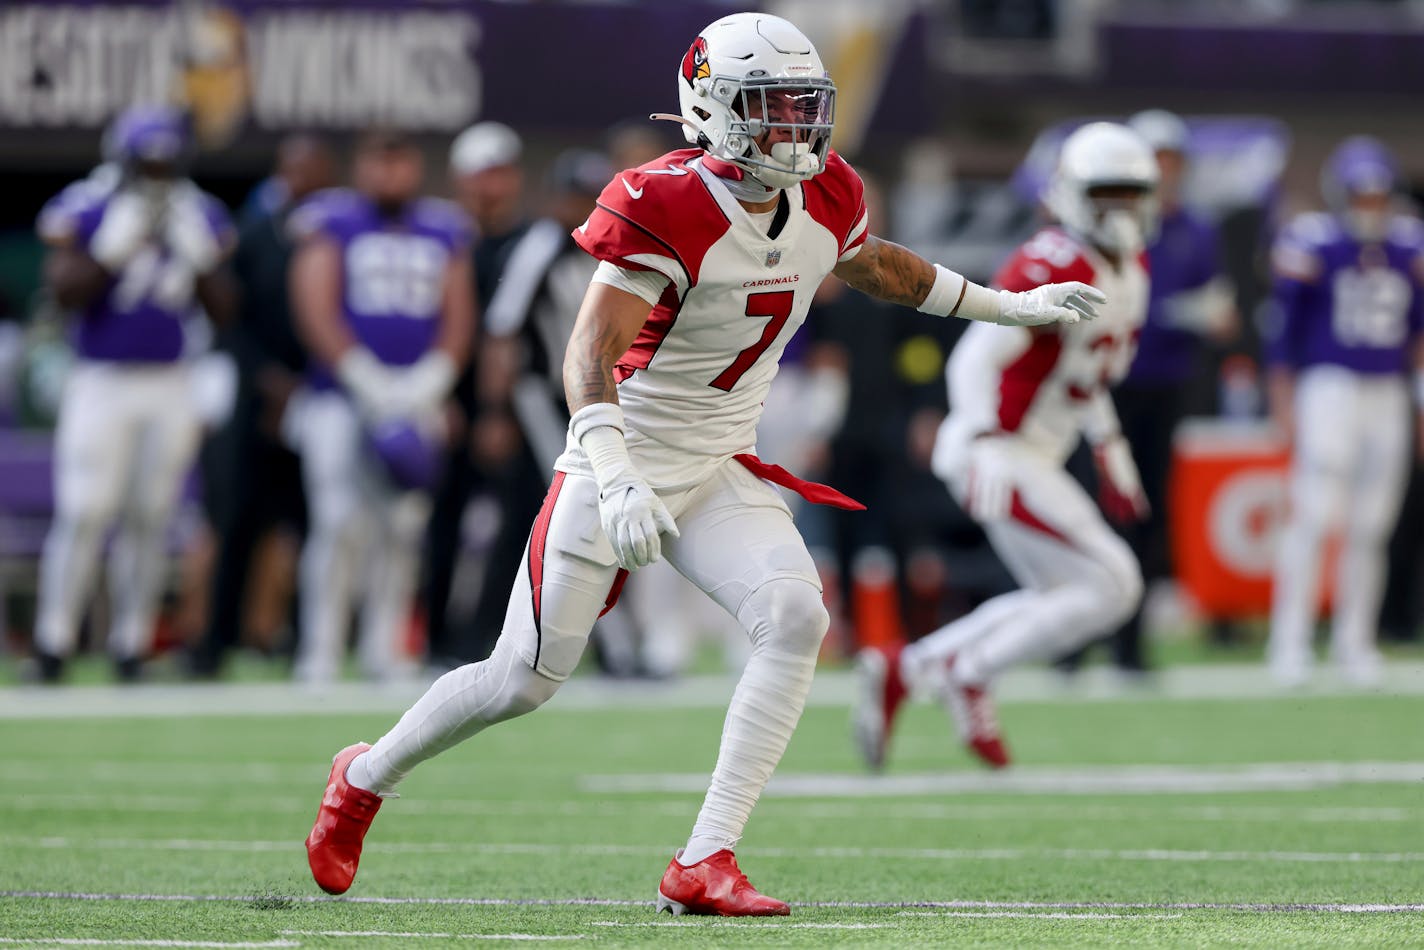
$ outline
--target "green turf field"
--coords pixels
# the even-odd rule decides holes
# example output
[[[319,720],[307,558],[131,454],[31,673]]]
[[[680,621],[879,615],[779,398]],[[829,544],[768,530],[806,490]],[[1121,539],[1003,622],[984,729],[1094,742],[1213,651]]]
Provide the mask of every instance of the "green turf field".
[[[940,712],[925,705],[909,710],[884,778],[863,776],[847,739],[845,674],[826,676],[738,854],[757,887],[794,904],[789,920],[731,921],[656,916],[651,901],[669,854],[685,839],[716,749],[726,682],[702,683],[686,703],[634,702],[628,685],[561,696],[537,714],[493,730],[422,767],[378,817],[351,900],[325,899],[310,881],[302,848],[333,751],[349,741],[378,736],[395,713],[230,715],[231,709],[270,707],[274,688],[170,689],[152,709],[141,694],[77,687],[64,694],[0,690],[0,946],[522,946],[532,942],[609,946],[1140,946],[1373,947],[1424,945],[1424,698],[1411,694],[1241,698],[1020,698],[1004,703],[1002,718],[1019,766],[1000,776],[981,773],[952,745]],[[156,715],[165,703],[192,709],[192,716]],[[371,703],[396,710],[405,698],[379,695]],[[320,700],[302,699],[284,709],[324,708]]]

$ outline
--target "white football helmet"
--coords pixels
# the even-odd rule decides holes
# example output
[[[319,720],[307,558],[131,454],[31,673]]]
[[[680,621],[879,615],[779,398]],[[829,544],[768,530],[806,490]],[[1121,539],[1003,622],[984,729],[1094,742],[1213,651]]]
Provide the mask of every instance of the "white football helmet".
[[[1118,123],[1094,122],[1080,127],[1067,137],[1061,148],[1058,163],[1044,196],[1044,203],[1066,229],[1106,251],[1128,255],[1144,249],[1156,232],[1158,221],[1157,187],[1160,172],[1152,149],[1138,133]]]
[[[786,19],[753,11],[724,17],[705,28],[683,57],[678,78],[681,111],[686,139],[715,157],[736,165],[770,189],[789,188],[823,170],[834,120],[835,89],[811,41]]]

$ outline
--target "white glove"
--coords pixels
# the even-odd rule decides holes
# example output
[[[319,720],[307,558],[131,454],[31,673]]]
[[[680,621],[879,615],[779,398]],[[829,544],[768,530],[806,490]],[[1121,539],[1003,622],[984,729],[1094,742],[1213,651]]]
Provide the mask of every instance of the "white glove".
[[[579,410],[570,421],[570,430],[588,457],[598,484],[600,520],[619,567],[632,572],[661,558],[661,531],[679,537],[675,522],[664,504],[632,466],[623,436],[621,410],[611,403],[598,403]]]
[[[203,212],[200,195],[193,188],[173,188],[169,196],[164,237],[166,244],[173,253],[187,263],[195,275],[206,274],[216,267],[223,255],[223,248]]]
[[[90,256],[113,275],[119,273],[148,241],[153,221],[149,204],[142,196],[131,192],[122,191],[115,194],[109,202],[89,245]]]
[[[967,513],[977,521],[984,523],[1002,520],[1008,517],[1011,511],[1015,487],[1016,462],[1013,451],[1001,438],[986,436],[971,441],[969,449],[969,461],[965,491],[964,506]]]
[[[1094,287],[1080,282],[1043,285],[1024,292],[998,291],[999,311],[997,324],[1013,326],[1034,326],[1055,323],[1073,324],[1083,320],[1092,320],[1098,316],[1097,307],[1107,302],[1106,296]]]
[[[335,367],[336,376],[361,413],[372,421],[382,421],[403,415],[405,407],[397,397],[397,386],[393,372],[364,347],[356,346],[348,350]]]
[[[1099,502],[1104,512],[1112,521],[1123,524],[1143,519],[1151,512],[1129,443],[1118,433],[1094,447],[1093,454],[1099,477]]]
[[[432,350],[415,363],[405,368],[387,370],[390,376],[392,390],[390,397],[392,403],[400,406],[405,415],[415,416],[428,414],[440,405],[449,394],[456,378],[456,368],[454,362],[444,351]]]

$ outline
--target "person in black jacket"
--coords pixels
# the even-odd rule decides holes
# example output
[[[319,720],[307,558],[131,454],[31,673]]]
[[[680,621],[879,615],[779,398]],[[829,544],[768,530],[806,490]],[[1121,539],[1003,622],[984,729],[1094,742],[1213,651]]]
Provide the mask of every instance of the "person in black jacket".
[[[242,290],[238,321],[220,342],[231,354],[238,369],[238,392],[232,416],[210,445],[213,463],[205,468],[225,480],[208,488],[220,541],[205,635],[190,657],[191,674],[202,677],[218,676],[226,654],[241,638],[248,579],[256,546],[266,533],[279,525],[300,535],[304,530],[306,514],[299,458],[280,440],[279,423],[285,400],[304,372],[307,356],[295,333],[289,302],[287,273],[293,246],[286,228],[288,214],[310,194],[335,184],[337,164],[330,144],[317,136],[299,133],[283,140],[278,148],[274,174],[259,189],[260,199],[248,204],[242,219],[232,267]]]
[[[426,618],[429,662],[435,667],[448,667],[484,656],[448,619],[449,600],[460,549],[463,512],[473,491],[519,450],[519,435],[513,425],[498,427],[487,424],[452,437],[441,482],[437,490],[425,542],[424,575],[421,593]],[[529,225],[523,215],[524,176],[521,164],[522,140],[511,128],[495,121],[476,123],[456,137],[450,151],[449,164],[455,198],[477,226],[473,250],[478,312],[484,315],[499,284],[509,250],[523,236]],[[478,416],[476,360],[471,359],[454,391],[467,423]],[[480,350],[485,335],[482,318],[475,349]]]

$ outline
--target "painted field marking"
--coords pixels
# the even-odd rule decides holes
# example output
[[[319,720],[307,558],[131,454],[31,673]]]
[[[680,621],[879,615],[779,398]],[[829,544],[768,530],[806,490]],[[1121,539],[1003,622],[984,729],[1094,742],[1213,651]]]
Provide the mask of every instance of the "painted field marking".
[[[301,943],[290,941],[244,942],[193,941],[166,939],[115,939],[54,937],[38,938],[18,938],[0,937],[0,945],[89,946],[161,947],[178,948],[287,948],[300,947]]]
[[[774,918],[746,918],[732,919],[712,917],[703,917],[695,920],[678,919],[647,921],[594,921],[591,926],[614,928],[647,927],[676,928],[680,927],[704,929],[710,927],[728,927],[746,929],[780,930],[785,929],[850,930],[884,929],[895,925],[888,923],[808,922],[773,923]]]
[[[814,819],[852,819],[869,817],[887,821],[925,820],[930,821],[1064,818],[1075,822],[1137,820],[1159,822],[1163,820],[1236,823],[1241,822],[1353,823],[1416,822],[1424,820],[1424,808],[1382,806],[1248,805],[1214,806],[1055,805],[1033,801],[1010,801],[1002,803],[888,803],[881,798],[863,801],[849,798],[838,802],[805,803],[774,799],[760,803],[759,814],[785,814]],[[298,797],[216,800],[197,796],[33,793],[0,793],[0,814],[7,810],[57,812],[118,810],[147,813],[279,813],[302,814],[311,811],[312,800]],[[564,801],[452,800],[403,799],[388,809],[393,816],[428,817],[534,816],[603,817],[645,817],[651,815],[685,818],[697,810],[693,802]]]
[[[911,909],[1128,910],[1164,911],[1220,910],[1253,913],[1324,913],[1369,914],[1424,913],[1424,903],[1407,904],[1302,902],[1274,903],[1192,902],[1014,901],[954,900],[914,900],[906,901],[833,901],[791,902],[791,906],[822,909]],[[610,898],[488,898],[295,895],[285,898],[295,903],[499,907],[654,907],[654,901]],[[151,902],[252,902],[254,895],[106,893],[25,890],[0,890],[0,897],[11,898],[86,901]]]
[[[1137,914],[1084,912],[1080,913],[1064,912],[1037,912],[1025,910],[1015,911],[946,911],[902,912],[896,916],[909,917],[952,918],[1005,918],[1071,920],[1130,920],[1153,919],[1179,919],[1186,916],[1182,913],[1143,913]]]
[[[524,941],[563,941],[587,939],[587,935],[547,935],[520,933],[505,933],[501,934],[487,933],[418,932],[314,930],[280,930],[281,935],[335,938],[363,937],[368,938],[437,939]]]
[[[154,684],[135,687],[88,686],[59,689],[0,688],[0,720],[184,717],[267,717],[285,715],[342,715],[405,711],[425,690],[427,682],[392,684],[384,687],[352,682],[316,689],[288,683]],[[1424,692],[1424,663],[1396,660],[1386,664],[1384,684],[1368,692],[1327,677],[1303,690],[1281,690],[1262,683],[1262,667],[1250,664],[1189,665],[1160,671],[1150,689],[1117,680],[1110,670],[1091,668],[1069,682],[1056,672],[1042,669],[1016,669],[996,682],[996,696],[1002,701],[1018,703],[1105,702],[1167,702],[1181,700],[1241,699],[1288,702],[1332,696],[1386,695],[1417,696]],[[737,678],[729,674],[686,677],[672,683],[633,683],[578,676],[564,685],[547,707],[553,714],[612,709],[724,709]],[[826,668],[817,672],[807,707],[848,707],[858,695],[853,672]]]
[[[1002,847],[978,849],[847,847],[783,848],[755,848],[757,857],[830,860],[880,859],[944,861],[961,860],[1107,860],[1165,862],[1273,862],[1296,863],[1398,864],[1424,861],[1424,852],[1317,852],[1276,850],[1254,851],[1237,850],[1219,851],[1163,848],[1123,849]],[[10,847],[50,850],[132,850],[228,853],[296,852],[301,846],[300,841],[266,840],[146,839],[99,839],[52,836],[2,836],[0,842]],[[366,848],[368,852],[411,854],[466,854],[564,856],[568,855],[615,856],[668,856],[672,849],[663,845],[570,844],[528,843],[376,842]]]
[[[1025,767],[995,772],[949,772],[909,775],[874,775],[783,773],[772,776],[762,796],[812,798],[925,796],[968,793],[1069,795],[1076,794],[1214,794],[1234,792],[1316,790],[1356,784],[1416,784],[1424,782],[1424,762],[1326,762],[1268,763],[1233,766],[1209,765],[1161,765],[1095,766],[1091,768]],[[663,773],[659,774],[586,775],[578,779],[581,790],[596,793],[703,793],[709,780],[704,773]]]

